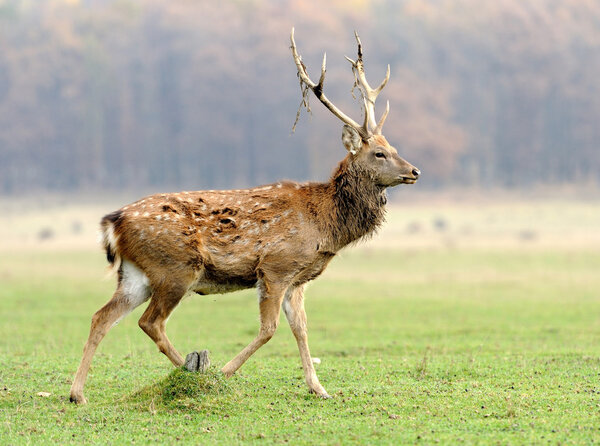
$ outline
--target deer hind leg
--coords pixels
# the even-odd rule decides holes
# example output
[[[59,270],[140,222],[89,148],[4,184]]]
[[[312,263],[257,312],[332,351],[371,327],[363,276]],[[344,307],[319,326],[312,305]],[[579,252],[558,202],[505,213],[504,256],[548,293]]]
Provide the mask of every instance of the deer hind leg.
[[[108,331],[130,312],[149,298],[150,292],[146,276],[130,262],[124,261],[121,268],[119,284],[111,300],[93,315],[88,339],[85,345],[81,362],[75,376],[70,392],[70,401],[80,404],[86,404],[86,400],[83,393],[84,384],[95,352],[97,347]]]
[[[259,332],[255,339],[236,356],[224,366],[221,370],[227,377],[231,376],[245,363],[247,359],[272,338],[278,326],[281,304],[284,294],[285,288],[281,289],[281,287],[264,285],[264,282],[260,282],[258,287],[259,297],[260,319],[260,327]]]
[[[159,350],[168,357],[171,362],[177,367],[184,365],[184,360],[180,353],[176,350],[166,335],[166,322],[171,313],[181,300],[187,291],[187,286],[179,285],[183,282],[171,282],[171,285],[155,287],[150,303],[146,310],[141,317],[138,323],[140,327],[156,344]]]
[[[292,332],[296,339],[301,359],[306,382],[309,388],[309,391],[323,398],[331,398],[320,383],[313,364],[309,349],[307,337],[307,320],[304,305],[304,295],[303,297],[304,285],[297,287],[290,287],[287,291],[283,303],[283,309],[290,326]]]

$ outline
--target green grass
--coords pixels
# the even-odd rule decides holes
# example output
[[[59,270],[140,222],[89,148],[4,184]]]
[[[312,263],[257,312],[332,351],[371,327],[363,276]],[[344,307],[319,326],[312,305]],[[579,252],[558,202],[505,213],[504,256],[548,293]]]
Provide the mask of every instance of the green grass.
[[[68,391],[88,332],[91,315],[112,295],[113,280],[102,280],[104,261],[100,252],[0,253],[0,444],[181,443],[400,444],[474,444],[588,444],[600,441],[600,252],[593,250],[456,249],[350,250],[337,257],[324,275],[306,289],[311,352],[323,361],[316,369],[332,400],[319,400],[307,392],[294,339],[283,317],[276,336],[257,352],[230,381],[222,378],[217,371],[254,337],[258,327],[257,301],[252,291],[220,296],[186,298],[170,319],[167,333],[181,353],[209,348],[213,365],[204,377],[174,369],[137,325],[142,307],[112,329],[98,349],[85,389],[89,404],[80,408],[68,402]],[[36,396],[38,392],[51,392],[49,397]]]

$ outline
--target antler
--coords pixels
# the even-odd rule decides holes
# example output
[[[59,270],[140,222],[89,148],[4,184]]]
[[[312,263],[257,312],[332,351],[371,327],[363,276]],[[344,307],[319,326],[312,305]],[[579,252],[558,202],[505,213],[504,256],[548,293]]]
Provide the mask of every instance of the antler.
[[[300,56],[297,51],[294,36],[294,28],[291,29],[291,48],[297,68],[302,90],[305,91],[304,85],[312,90],[317,98],[336,116],[346,124],[356,129],[364,140],[368,139],[372,134],[369,130],[368,126],[369,122],[369,106],[364,96],[363,97],[365,112],[364,121],[362,126],[346,115],[329,100],[323,92],[326,69],[326,54],[324,54],[321,70],[321,75],[318,83],[313,82],[309,77]],[[308,107],[307,100],[303,92],[303,103]],[[359,54],[361,54],[360,43],[359,41]],[[388,77],[389,75],[389,66],[388,68]],[[362,60],[360,60],[361,65],[362,67]]]
[[[362,56],[362,45],[358,34],[355,30],[354,34],[358,45],[358,59],[355,61],[346,56],[346,58],[352,65],[352,69],[355,75],[355,86],[358,86],[363,97],[366,107],[366,112],[374,134],[381,134],[382,127],[389,112],[389,101],[387,101],[386,109],[378,123],[376,124],[374,107],[377,97],[389,80],[390,74],[390,66],[388,64],[385,78],[379,86],[375,89],[371,88],[366,78]]]

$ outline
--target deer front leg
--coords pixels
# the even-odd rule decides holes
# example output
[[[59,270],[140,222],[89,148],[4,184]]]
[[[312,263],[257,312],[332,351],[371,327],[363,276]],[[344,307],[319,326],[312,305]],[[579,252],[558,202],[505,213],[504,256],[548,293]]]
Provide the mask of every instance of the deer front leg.
[[[283,304],[283,308],[291,329],[296,339],[299,350],[306,381],[310,392],[322,398],[331,398],[320,383],[313,364],[309,349],[307,337],[307,320],[304,305],[304,285],[297,287],[291,287],[287,290]]]
[[[236,356],[224,366],[221,370],[227,377],[231,377],[244,363],[247,359],[272,338],[278,326],[281,304],[285,291],[285,287],[273,285],[268,285],[261,281],[258,287],[259,299],[260,317],[261,323],[259,332],[255,339]]]

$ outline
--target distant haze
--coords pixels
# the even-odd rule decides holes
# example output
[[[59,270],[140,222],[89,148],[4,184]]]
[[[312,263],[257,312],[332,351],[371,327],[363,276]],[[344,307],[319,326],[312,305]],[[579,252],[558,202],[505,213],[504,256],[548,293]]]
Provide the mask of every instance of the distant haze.
[[[296,71],[289,49],[289,30],[295,25],[298,49],[313,79],[318,78],[322,53],[327,52],[328,67],[325,94],[355,120],[360,120],[360,103],[350,94],[354,79],[345,55],[356,58],[353,30],[358,29],[364,46],[366,73],[372,85],[381,82],[389,62],[392,78],[380,97],[376,113],[381,114],[388,98],[392,109],[382,132],[407,160],[423,171],[419,187],[469,186],[522,188],[542,184],[598,184],[600,177],[600,2],[577,0],[481,0],[277,1],[204,1],[62,0],[30,1],[0,0],[0,195],[37,191],[185,189],[245,187],[280,179],[325,180],[345,152],[341,143],[341,124],[312,96],[312,116],[303,111],[295,134],[290,134],[301,97]]]

